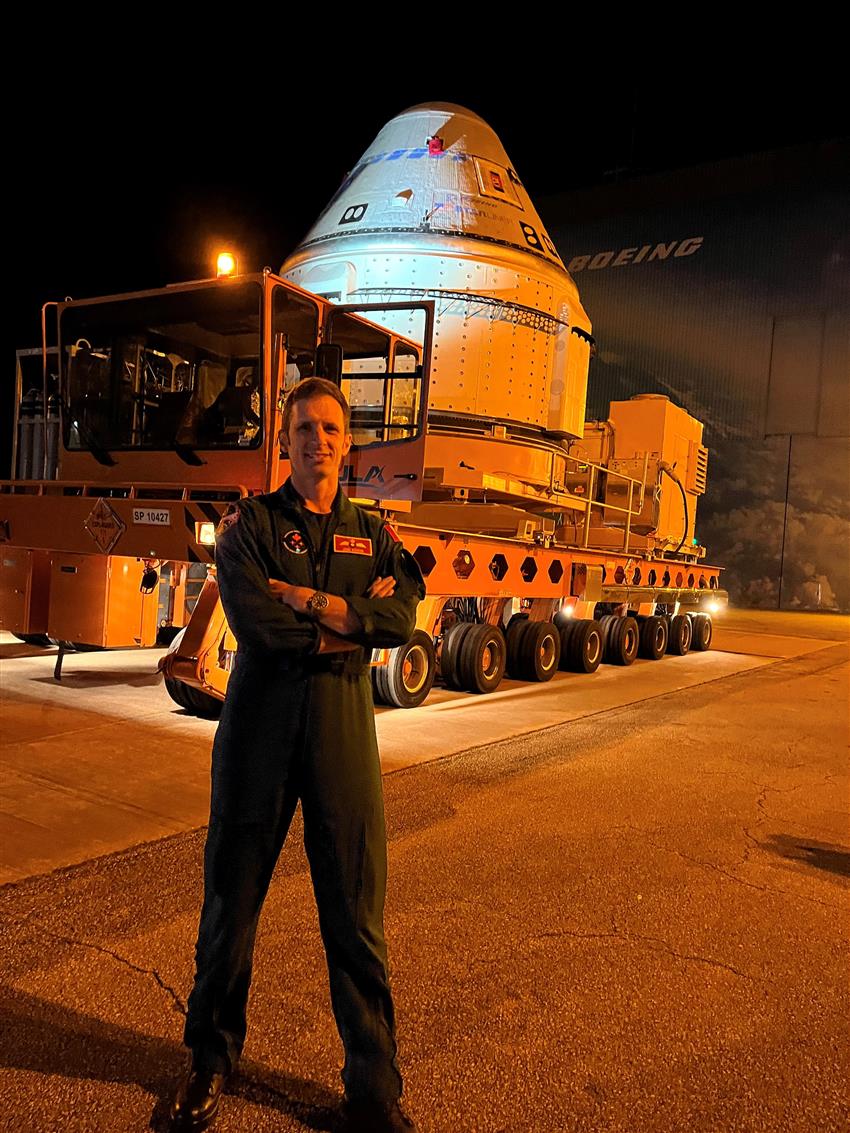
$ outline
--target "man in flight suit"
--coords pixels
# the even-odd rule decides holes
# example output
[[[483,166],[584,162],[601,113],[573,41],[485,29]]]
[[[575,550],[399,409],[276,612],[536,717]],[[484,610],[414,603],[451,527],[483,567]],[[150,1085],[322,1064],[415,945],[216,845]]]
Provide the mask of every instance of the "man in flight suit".
[[[401,1133],[415,1128],[399,1107],[402,1082],[397,1066],[393,1003],[388,982],[383,917],[386,877],[386,832],[368,661],[372,647],[395,647],[409,640],[425,587],[416,562],[380,518],[352,504],[339,488],[340,465],[350,448],[349,407],[336,385],[314,377],[293,388],[285,405],[282,431],[291,464],[291,478],[276,492],[243,500],[219,525],[215,557],[222,604],[239,647],[213,748],[211,815],[205,851],[205,892],[196,950],[196,978],[189,1000],[184,1039],[192,1054],[192,1067],[171,1105],[173,1129],[204,1129],[214,1118],[226,1079],[237,1063],[244,1042],[254,940],[261,907],[298,800],[302,806],[305,841],[328,966],[333,1010],[344,1048],[345,1129],[367,1133]]]

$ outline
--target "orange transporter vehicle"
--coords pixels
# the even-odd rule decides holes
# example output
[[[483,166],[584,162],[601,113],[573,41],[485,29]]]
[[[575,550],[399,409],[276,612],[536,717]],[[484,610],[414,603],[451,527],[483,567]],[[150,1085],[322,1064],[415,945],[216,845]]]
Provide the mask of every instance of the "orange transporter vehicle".
[[[278,441],[283,397],[296,382],[315,374],[339,383],[352,408],[353,446],[342,471],[343,490],[387,516],[420,566],[428,587],[412,641],[372,655],[376,700],[405,708],[421,704],[437,676],[449,688],[484,693],[497,688],[505,672],[518,680],[547,681],[560,667],[590,674],[604,661],[621,665],[709,648],[713,611],[725,601],[718,567],[708,565],[695,533],[696,505],[706,486],[707,456],[699,421],[658,393],[612,403],[605,422],[585,421],[587,379],[594,338],[576,288],[496,135],[479,117],[459,107],[437,103],[405,110],[384,128],[282,269],[57,306],[57,346],[44,349],[42,389],[25,397],[18,423],[17,479],[0,484],[0,624],[25,639],[102,647],[148,646],[173,637],[162,666],[172,698],[199,715],[218,712],[237,648],[218,599],[213,557],[215,525],[234,499],[277,489],[289,472]]]

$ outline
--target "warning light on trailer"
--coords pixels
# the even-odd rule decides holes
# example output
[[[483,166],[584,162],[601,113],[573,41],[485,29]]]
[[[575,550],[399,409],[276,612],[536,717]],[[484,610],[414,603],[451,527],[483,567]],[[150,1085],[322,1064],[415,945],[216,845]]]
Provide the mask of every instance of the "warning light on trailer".
[[[225,251],[218,254],[216,264],[216,274],[218,278],[234,275],[236,274],[237,261],[234,255],[229,252]]]

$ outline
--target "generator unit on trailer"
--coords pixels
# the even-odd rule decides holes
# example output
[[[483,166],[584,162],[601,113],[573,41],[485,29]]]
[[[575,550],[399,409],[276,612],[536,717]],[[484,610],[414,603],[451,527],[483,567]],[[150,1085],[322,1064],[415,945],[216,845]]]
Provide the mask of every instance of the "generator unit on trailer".
[[[385,514],[419,564],[428,586],[411,643],[372,657],[376,699],[406,708],[422,703],[437,676],[450,688],[489,692],[503,679],[547,680],[560,668],[592,673],[603,659],[618,664],[709,647],[712,607],[723,603],[719,567],[708,566],[695,534],[696,503],[705,486],[707,459],[700,422],[654,393],[612,405],[607,422],[585,422],[585,393],[594,336],[574,286],[496,135],[479,117],[461,108],[437,103],[408,110],[388,123],[278,275],[244,276],[59,307],[60,475],[7,483],[1,493],[8,548],[16,548],[15,597],[3,599],[19,632],[69,637],[52,581],[83,556],[91,573],[103,572],[106,627],[116,560],[132,563],[139,581],[163,562],[171,565],[154,620],[139,618],[134,643],[147,645],[158,623],[184,627],[161,664],[173,698],[194,712],[216,714],[237,649],[218,600],[211,540],[215,522],[233,499],[278,488],[289,470],[278,443],[282,399],[295,382],[315,374],[337,381],[351,404],[353,445],[342,472],[344,491]],[[179,587],[189,572],[206,576],[192,613]],[[88,629],[95,645],[131,644]]]

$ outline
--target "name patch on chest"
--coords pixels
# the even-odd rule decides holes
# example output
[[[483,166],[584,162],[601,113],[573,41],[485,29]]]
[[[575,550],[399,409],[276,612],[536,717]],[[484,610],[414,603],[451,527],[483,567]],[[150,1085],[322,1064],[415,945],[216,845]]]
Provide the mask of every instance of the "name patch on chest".
[[[368,556],[372,556],[372,542],[370,538],[341,535],[335,534],[333,549],[335,553],[343,553],[356,554]]]

